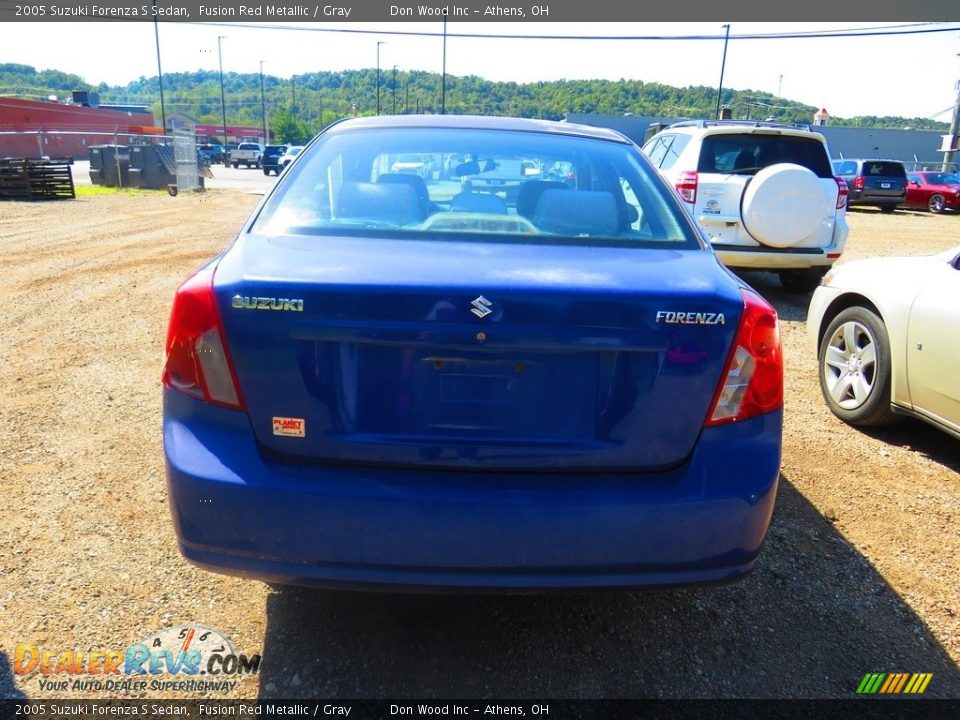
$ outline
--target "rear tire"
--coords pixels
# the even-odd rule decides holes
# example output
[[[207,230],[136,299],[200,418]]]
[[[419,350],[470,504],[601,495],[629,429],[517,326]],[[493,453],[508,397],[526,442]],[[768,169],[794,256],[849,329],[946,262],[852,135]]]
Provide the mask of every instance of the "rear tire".
[[[886,214],[890,214],[894,213],[897,207],[896,205],[883,205],[879,207],[881,211]]]
[[[943,212],[945,208],[945,200],[942,194],[933,194],[928,202],[928,208],[931,213],[938,214]]]
[[[269,176],[270,172],[268,168],[263,168],[263,173],[265,176]]]
[[[818,269],[811,269],[807,270],[799,270],[781,271],[779,274],[781,285],[786,292],[796,294],[803,294],[811,292],[819,285],[826,271]]]
[[[883,321],[872,311],[864,307],[854,306],[841,311],[830,323],[821,339],[818,355],[818,374],[822,394],[831,412],[846,423],[859,426],[873,426],[888,425],[900,420],[891,410],[891,361],[889,340]]]

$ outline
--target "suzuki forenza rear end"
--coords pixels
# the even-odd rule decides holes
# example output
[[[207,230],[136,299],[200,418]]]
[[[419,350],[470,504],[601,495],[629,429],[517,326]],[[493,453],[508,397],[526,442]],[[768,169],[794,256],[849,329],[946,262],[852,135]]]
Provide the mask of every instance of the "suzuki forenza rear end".
[[[164,441],[170,502],[180,548],[188,560],[209,570],[281,583],[380,588],[520,590],[660,586],[733,580],[749,571],[757,559],[773,510],[781,452],[782,358],[775,310],[723,267],[673,192],[634,145],[610,130],[518,119],[406,116],[352,120],[332,126],[305,150],[264,200],[231,247],[188,279],[177,291],[168,332],[164,375]],[[414,155],[432,160],[427,175],[394,172],[397,158]],[[475,188],[471,178],[498,169],[504,186]],[[574,181],[547,179],[557,162],[571,165]]]

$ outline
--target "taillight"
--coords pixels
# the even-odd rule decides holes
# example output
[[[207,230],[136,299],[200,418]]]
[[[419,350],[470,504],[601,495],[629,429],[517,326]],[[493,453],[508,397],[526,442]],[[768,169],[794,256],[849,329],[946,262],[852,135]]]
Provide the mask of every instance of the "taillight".
[[[858,176],[854,178],[852,185],[854,189],[859,190],[863,190],[865,182],[863,176]]]
[[[751,290],[742,289],[744,308],[732,349],[708,416],[706,426],[713,426],[748,419],[780,408],[783,404],[783,358],[776,310],[762,298]]]
[[[838,195],[836,203],[836,209],[841,209],[846,206],[849,190],[846,181],[841,177],[834,177],[835,180],[838,186]]]
[[[698,174],[694,171],[687,171],[680,174],[675,187],[682,200],[689,203],[694,204],[696,199],[698,180]]]
[[[162,379],[164,385],[211,403],[237,409],[245,409],[230,357],[218,311],[213,286],[214,268],[204,268],[186,280],[177,290],[170,319],[166,343],[166,359]]]

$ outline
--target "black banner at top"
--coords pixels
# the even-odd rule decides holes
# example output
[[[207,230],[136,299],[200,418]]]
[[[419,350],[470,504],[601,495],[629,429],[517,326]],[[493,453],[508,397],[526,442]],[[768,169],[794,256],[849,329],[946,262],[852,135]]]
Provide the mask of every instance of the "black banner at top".
[[[867,17],[871,22],[916,21],[960,21],[960,4],[955,0],[872,0],[867,7],[857,3],[837,3],[833,0],[806,0],[802,3],[772,3],[767,0],[688,0],[684,2],[655,2],[629,3],[622,0],[425,0],[336,0],[329,2],[302,0],[3,0],[0,4],[0,22],[149,21],[208,23],[271,23],[418,22],[446,20],[450,23],[462,22],[614,22],[695,21],[706,22],[791,21],[861,22]]]

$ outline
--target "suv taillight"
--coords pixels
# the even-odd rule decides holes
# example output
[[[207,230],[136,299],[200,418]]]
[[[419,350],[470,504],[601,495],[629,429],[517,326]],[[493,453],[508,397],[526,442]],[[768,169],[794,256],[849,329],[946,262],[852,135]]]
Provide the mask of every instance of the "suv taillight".
[[[783,358],[776,310],[761,297],[752,290],[742,289],[744,308],[730,355],[707,418],[706,427],[748,419],[780,408],[783,404]]]
[[[858,176],[853,179],[852,187],[857,190],[863,190],[865,181],[863,176]]]
[[[688,203],[694,204],[696,199],[698,180],[698,175],[696,171],[688,171],[681,173],[676,183],[675,187],[681,199]]]
[[[838,195],[836,203],[836,209],[841,209],[846,206],[849,190],[846,181],[841,177],[834,177],[835,180],[838,186]]]
[[[166,359],[162,379],[164,385],[208,402],[236,409],[245,409],[230,357],[218,311],[213,286],[214,268],[208,266],[186,280],[177,290],[170,319],[166,343]]]

